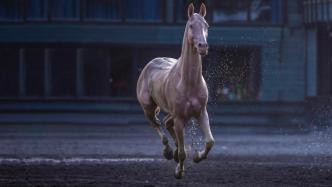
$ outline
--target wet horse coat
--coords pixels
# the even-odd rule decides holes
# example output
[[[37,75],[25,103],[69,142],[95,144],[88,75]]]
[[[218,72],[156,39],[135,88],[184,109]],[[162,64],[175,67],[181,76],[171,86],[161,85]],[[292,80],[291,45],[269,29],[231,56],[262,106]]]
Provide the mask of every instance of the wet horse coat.
[[[208,26],[204,18],[206,14],[206,9],[204,4],[201,5],[199,14],[194,13],[194,7],[191,3],[188,8],[188,20],[184,34],[181,55],[179,59],[167,58],[156,58],[149,62],[142,71],[137,84],[137,98],[143,109],[146,116],[150,121],[152,125],[156,130],[161,138],[164,145],[164,156],[168,159],[173,159],[178,162],[175,172],[175,178],[181,178],[184,174],[184,161],[186,157],[184,146],[184,128],[186,123],[192,118],[197,119],[201,127],[204,134],[206,143],[204,151],[195,153],[194,161],[198,162],[206,158],[208,153],[214,144],[214,139],[210,130],[209,119],[206,107],[208,99],[208,91],[206,83],[202,75],[202,61],[201,56],[207,54],[208,50],[207,40]],[[174,155],[166,137],[161,128],[161,124],[157,116],[160,110],[164,111],[168,114],[164,120],[167,129],[174,140],[177,147]]]

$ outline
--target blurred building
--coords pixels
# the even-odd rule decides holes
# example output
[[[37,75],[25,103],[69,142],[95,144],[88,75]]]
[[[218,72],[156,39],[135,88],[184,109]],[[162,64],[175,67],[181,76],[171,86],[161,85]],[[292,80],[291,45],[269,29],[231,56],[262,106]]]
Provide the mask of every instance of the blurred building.
[[[331,1],[267,0],[124,0],[0,0],[0,96],[3,119],[11,119],[9,113],[14,115],[19,111],[23,117],[18,119],[40,118],[40,113],[47,113],[40,120],[50,119],[46,115],[51,115],[60,122],[62,118],[53,115],[65,111],[94,113],[111,112],[122,107],[122,112],[130,113],[134,107],[136,82],[140,71],[149,60],[159,56],[179,57],[186,18],[186,9],[189,2],[194,2],[197,12],[201,1],[207,5],[207,20],[210,25],[208,42],[210,46],[209,55],[204,58],[204,74],[210,89],[210,102],[218,103],[236,113],[233,105],[244,108],[249,116],[253,112],[271,111],[272,121],[277,121],[274,114],[287,115],[293,111],[296,117],[292,116],[287,120],[296,118],[295,123],[301,123],[304,109],[304,102],[307,96],[332,93],[331,80],[325,80],[325,76],[331,76],[329,65],[324,65],[331,56],[331,32],[327,22],[324,27],[320,19],[327,21],[332,16]],[[26,114],[35,111],[35,117]],[[324,10],[324,16],[319,15],[320,10]],[[321,9],[319,2],[325,2]],[[107,118],[110,122],[116,118]],[[317,74],[316,69],[322,72]],[[119,121],[124,120],[120,116]],[[311,6],[315,6],[312,11]]]
[[[332,125],[332,98],[332,32],[332,0],[306,0],[301,3],[303,3],[303,20],[305,27],[306,36],[305,39],[306,47],[305,51],[306,75],[306,82],[307,104],[309,121],[321,125]]]

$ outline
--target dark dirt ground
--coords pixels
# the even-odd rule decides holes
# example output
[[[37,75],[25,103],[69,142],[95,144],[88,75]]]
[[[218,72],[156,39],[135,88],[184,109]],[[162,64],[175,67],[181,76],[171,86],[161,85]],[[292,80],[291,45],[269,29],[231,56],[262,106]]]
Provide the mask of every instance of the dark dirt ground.
[[[215,156],[198,164],[193,164],[192,161],[187,161],[185,177],[180,180],[174,179],[173,174],[175,163],[171,161],[161,160],[159,159],[153,162],[120,162],[101,164],[86,163],[69,165],[65,164],[3,164],[0,168],[0,186],[332,186],[332,166],[330,161],[326,162],[325,159],[329,160],[332,158],[320,158],[319,162],[311,163],[313,158],[307,157],[294,157],[290,156],[270,157],[247,157]]]
[[[192,163],[192,156],[189,150],[184,179],[176,180],[173,175],[175,167],[175,162],[162,159],[162,145],[158,136],[149,126],[101,126],[93,125],[89,126],[49,125],[0,125],[0,187],[5,186],[115,186],[214,186],[314,186],[322,187],[332,186],[332,131],[315,131],[305,134],[274,134],[268,133],[256,134],[251,132],[236,134],[224,132],[222,128],[214,126],[212,129],[216,142],[207,159],[198,164]],[[86,162],[66,162],[73,158],[82,159]],[[97,162],[106,158],[115,160],[103,162]],[[135,158],[143,158],[144,161],[136,161]],[[53,162],[48,162],[47,159],[58,159]],[[46,162],[39,162],[39,158],[46,160]],[[98,161],[86,161],[90,158]],[[190,134],[187,139],[190,145]],[[126,157],[134,160],[126,161]],[[195,139],[200,140],[199,136]]]

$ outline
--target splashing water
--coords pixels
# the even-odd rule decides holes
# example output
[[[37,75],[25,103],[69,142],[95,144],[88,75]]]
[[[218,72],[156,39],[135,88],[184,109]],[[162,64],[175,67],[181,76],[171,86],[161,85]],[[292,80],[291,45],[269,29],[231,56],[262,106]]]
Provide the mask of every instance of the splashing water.
[[[186,126],[186,132],[185,130],[186,135],[188,135],[186,139],[186,152],[187,156],[191,161],[193,158],[193,154],[195,151],[199,151],[203,149],[203,140],[199,126],[199,124],[197,120],[193,118],[192,119],[191,118]],[[191,164],[186,168],[188,169],[192,167],[192,164]],[[192,160],[191,162],[193,162]]]

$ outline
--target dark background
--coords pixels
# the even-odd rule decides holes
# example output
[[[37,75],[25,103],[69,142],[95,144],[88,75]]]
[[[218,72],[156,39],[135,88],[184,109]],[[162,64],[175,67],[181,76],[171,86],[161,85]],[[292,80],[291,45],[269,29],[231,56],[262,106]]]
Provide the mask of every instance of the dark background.
[[[0,185],[78,185],[165,186],[243,185],[292,186],[331,186],[331,150],[332,62],[332,2],[326,0],[114,0],[0,0]],[[182,182],[174,181],[172,174],[175,164],[161,159],[162,147],[159,139],[144,117],[135,95],[137,78],[144,65],[154,58],[163,56],[176,58],[180,56],[181,45],[189,3],[194,3],[197,13],[202,1],[208,6],[206,19],[209,24],[209,55],[203,58],[203,75],[209,87],[209,114],[213,133],[217,141],[209,159],[200,165],[193,165],[190,154],[194,149],[194,142],[204,143],[201,136],[194,136],[190,130],[186,130],[188,155],[187,167],[191,167]]]

